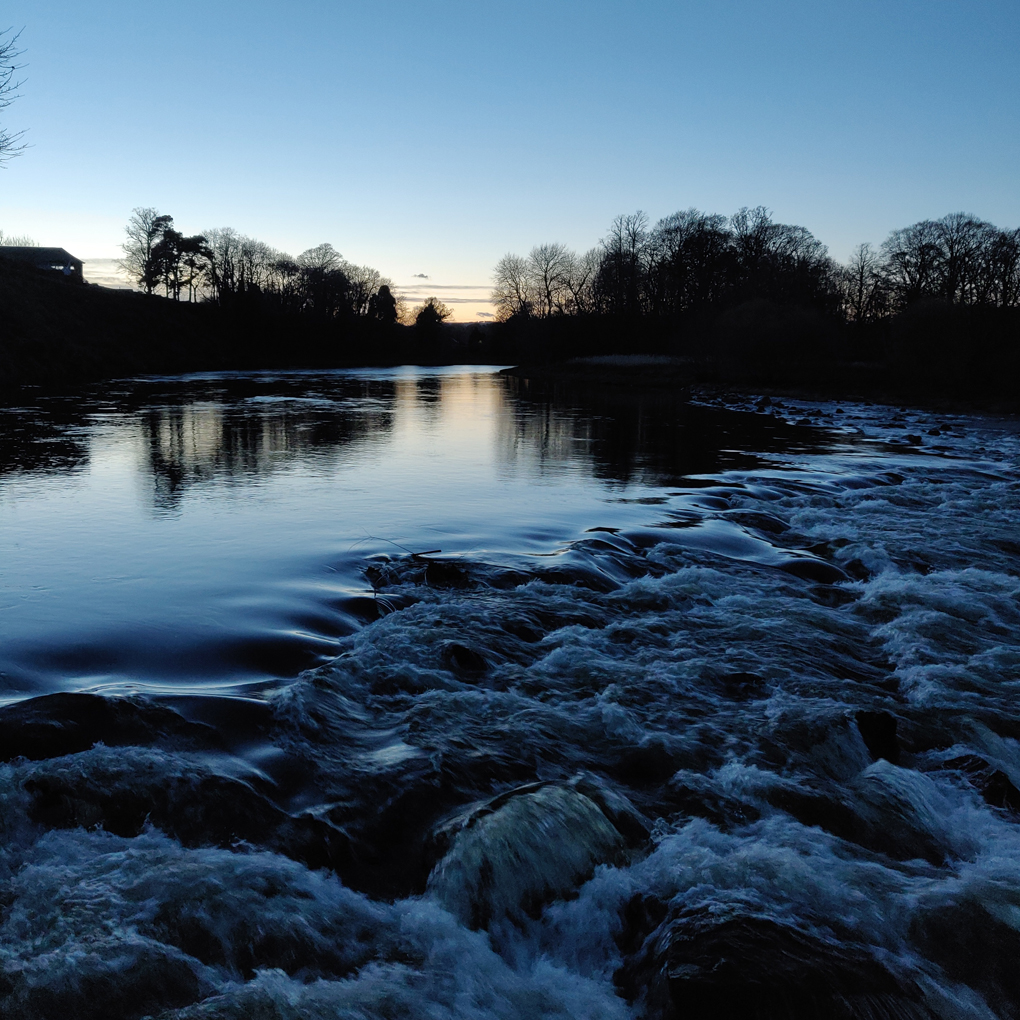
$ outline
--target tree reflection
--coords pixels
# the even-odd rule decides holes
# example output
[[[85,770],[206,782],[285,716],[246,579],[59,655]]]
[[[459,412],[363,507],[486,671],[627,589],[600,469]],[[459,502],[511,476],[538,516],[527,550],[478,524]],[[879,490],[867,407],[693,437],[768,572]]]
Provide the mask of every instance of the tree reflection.
[[[82,409],[67,401],[51,401],[44,407],[37,404],[0,409],[0,475],[35,473],[49,474],[83,469],[89,462],[89,449],[86,431],[87,419]]]
[[[553,471],[582,464],[597,478],[621,485],[637,481],[647,484],[668,485],[680,482],[685,476],[753,466],[761,461],[757,454],[818,447],[822,438],[811,428],[790,425],[776,416],[695,405],[667,391],[615,389],[607,387],[534,386],[526,379],[507,377],[505,383],[513,404],[513,413],[498,416],[500,457],[506,465],[526,456],[537,460],[542,470]]]
[[[341,377],[329,379],[294,376],[260,379],[255,376],[183,395],[178,402],[149,406],[140,411],[139,417],[156,507],[164,511],[176,509],[190,488],[212,482],[230,485],[247,484],[302,462],[327,470],[343,459],[353,445],[388,434],[392,430],[395,390],[392,381]]]

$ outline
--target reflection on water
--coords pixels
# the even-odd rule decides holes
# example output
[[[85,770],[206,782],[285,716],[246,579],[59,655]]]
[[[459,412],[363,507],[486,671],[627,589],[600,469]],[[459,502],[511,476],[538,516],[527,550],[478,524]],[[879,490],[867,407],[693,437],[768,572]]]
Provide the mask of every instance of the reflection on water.
[[[340,463],[346,446],[378,441],[398,429],[435,427],[441,420],[455,427],[493,429],[493,457],[510,471],[524,464],[527,471],[550,472],[581,467],[600,480],[622,484],[635,480],[654,483],[754,462],[756,452],[812,448],[819,440],[810,430],[792,428],[778,418],[721,411],[690,405],[669,394],[544,392],[512,378],[476,373],[373,378],[350,374],[192,377],[182,381],[143,382],[113,391],[43,399],[31,404],[0,409],[0,474],[62,473],[88,466],[90,458],[104,451],[98,433],[112,429],[141,445],[156,507],[172,510],[190,488],[216,481],[240,485],[301,463],[326,471]]]
[[[766,415],[741,413],[691,404],[666,391],[576,390],[559,386],[546,389],[509,378],[507,399],[512,401],[513,412],[501,420],[500,453],[509,463],[521,456],[535,456],[541,466],[554,469],[558,465],[577,462],[587,463],[596,478],[623,485],[631,481],[668,485],[690,475],[755,464],[760,453],[802,451],[818,447],[820,439],[814,429],[791,427],[782,419]]]
[[[300,460],[318,462],[323,469],[335,464],[346,446],[384,435],[392,425],[395,387],[391,381],[366,382],[350,391],[342,386],[326,395],[286,395],[267,384],[266,388],[277,392],[251,393],[252,386],[226,388],[215,394],[196,393],[183,402],[144,408],[137,422],[148,450],[149,466],[154,482],[154,500],[159,509],[175,509],[188,488],[218,479],[240,483],[287,467]]]
[[[364,624],[365,559],[373,554],[442,548],[445,555],[481,555],[498,560],[555,551],[587,528],[627,525],[635,511],[620,495],[641,499],[687,475],[750,464],[758,452],[817,444],[819,435],[769,416],[687,406],[670,398],[536,392],[491,370],[398,370],[393,371],[199,376],[118,383],[71,397],[45,397],[0,411],[0,599],[0,681],[8,692],[89,688],[112,684],[223,684],[289,675],[334,655],[339,638]]]

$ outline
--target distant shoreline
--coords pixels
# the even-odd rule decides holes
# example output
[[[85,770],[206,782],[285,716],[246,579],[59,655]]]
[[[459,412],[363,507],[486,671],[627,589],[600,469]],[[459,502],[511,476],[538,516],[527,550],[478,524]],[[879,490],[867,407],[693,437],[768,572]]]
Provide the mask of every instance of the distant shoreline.
[[[309,316],[282,315],[255,299],[228,305],[179,301],[95,285],[71,284],[6,260],[0,260],[0,401],[20,400],[25,387],[67,392],[91,383],[142,375],[182,375],[196,372],[391,367],[397,365],[512,364],[503,374],[534,386],[584,386],[680,396],[736,394],[905,405],[938,410],[1020,414],[1020,383],[1013,368],[1020,356],[1020,338],[1014,338],[1014,319],[999,316],[996,344],[987,349],[984,319],[961,319],[956,331],[939,337],[939,327],[952,317],[935,307],[914,318],[905,343],[880,348],[872,360],[851,360],[834,344],[818,346],[818,356],[804,356],[782,339],[756,338],[751,330],[737,348],[689,338],[615,328],[577,320],[483,325],[449,324],[431,332],[355,318],[321,321]]]

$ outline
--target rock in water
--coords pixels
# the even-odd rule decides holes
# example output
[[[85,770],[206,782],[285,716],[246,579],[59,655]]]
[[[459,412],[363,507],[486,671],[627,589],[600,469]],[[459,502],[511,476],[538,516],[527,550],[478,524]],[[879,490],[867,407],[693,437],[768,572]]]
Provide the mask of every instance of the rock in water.
[[[641,1015],[669,1020],[688,1018],[737,1018],[751,1020],[936,1020],[916,985],[893,974],[863,946],[838,941],[768,918],[718,909],[680,910],[667,918],[646,941],[642,951],[627,962],[616,976],[617,985],[631,1000],[641,1000]],[[643,904],[628,911],[633,921],[639,913],[654,920],[657,912]]]
[[[513,920],[536,916],[544,905],[573,891],[602,863],[619,862],[625,854],[625,840],[594,800],[570,787],[554,785],[530,787],[501,798],[472,813],[454,837],[452,847],[431,874],[427,891],[465,924],[478,930],[505,916]]]

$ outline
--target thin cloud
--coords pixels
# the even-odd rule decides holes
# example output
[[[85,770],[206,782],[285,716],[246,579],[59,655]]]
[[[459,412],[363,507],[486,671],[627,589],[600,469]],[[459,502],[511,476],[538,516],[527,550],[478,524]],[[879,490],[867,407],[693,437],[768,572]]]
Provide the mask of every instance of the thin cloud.
[[[491,292],[492,287],[488,285],[445,285],[431,284],[427,289],[431,291],[447,290],[464,291],[469,291],[478,290],[487,292]],[[422,285],[411,285],[411,289],[422,289]]]

